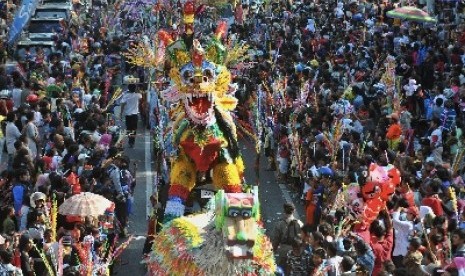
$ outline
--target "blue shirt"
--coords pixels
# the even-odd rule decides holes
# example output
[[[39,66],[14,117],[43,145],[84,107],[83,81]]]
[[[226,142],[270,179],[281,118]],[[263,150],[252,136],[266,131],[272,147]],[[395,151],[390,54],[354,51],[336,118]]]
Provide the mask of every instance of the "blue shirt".
[[[375,259],[375,257],[373,252],[370,247],[370,249],[363,255],[362,256],[358,256],[356,262],[364,267],[369,271],[369,275],[372,275],[374,267]]]

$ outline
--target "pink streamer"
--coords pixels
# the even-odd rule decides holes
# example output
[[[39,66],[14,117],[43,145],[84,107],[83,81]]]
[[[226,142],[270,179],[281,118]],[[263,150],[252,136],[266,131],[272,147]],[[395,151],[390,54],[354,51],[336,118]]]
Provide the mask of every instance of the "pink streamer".
[[[62,243],[62,237],[59,241],[58,252],[58,275],[63,275],[63,255],[64,247]]]

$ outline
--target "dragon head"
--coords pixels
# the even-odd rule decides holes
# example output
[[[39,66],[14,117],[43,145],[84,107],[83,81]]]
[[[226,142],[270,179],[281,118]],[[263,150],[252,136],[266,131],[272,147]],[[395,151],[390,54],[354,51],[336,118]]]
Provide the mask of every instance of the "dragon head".
[[[215,122],[214,109],[215,106],[228,110],[234,109],[236,105],[237,101],[230,93],[231,73],[224,65],[226,53],[226,49],[221,42],[221,37],[226,33],[227,27],[226,22],[220,22],[214,35],[203,42],[204,47],[199,40],[194,39],[191,32],[185,32],[185,36],[175,41],[173,39],[169,33],[163,30],[158,33],[158,38],[162,41],[166,48],[166,55],[171,65],[170,76],[172,83],[171,87],[164,94],[170,96],[166,100],[175,101],[179,101],[183,106],[189,119],[194,123],[205,126]],[[191,4],[185,6],[185,11],[184,22],[187,27],[192,25]]]
[[[258,228],[257,223],[259,220],[259,216],[258,189],[255,189],[253,193],[225,193],[222,191],[218,192],[216,196],[216,228],[222,232],[225,240],[225,246],[229,257],[235,259],[248,259],[253,258],[253,251],[258,233]]]

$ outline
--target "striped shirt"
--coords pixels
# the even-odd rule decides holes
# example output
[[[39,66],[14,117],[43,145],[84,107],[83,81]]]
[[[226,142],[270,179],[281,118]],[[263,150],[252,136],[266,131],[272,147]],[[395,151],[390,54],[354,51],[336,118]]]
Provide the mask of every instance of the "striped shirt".
[[[455,109],[451,108],[445,108],[442,113],[441,116],[441,120],[443,129],[449,131],[453,128],[455,127],[457,114],[456,113]]]

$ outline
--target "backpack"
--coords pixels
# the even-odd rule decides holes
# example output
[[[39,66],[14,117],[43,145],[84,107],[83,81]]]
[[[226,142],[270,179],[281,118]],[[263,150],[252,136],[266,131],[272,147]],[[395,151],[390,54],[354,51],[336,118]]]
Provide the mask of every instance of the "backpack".
[[[284,244],[291,245],[296,237],[300,234],[300,226],[297,219],[294,219],[288,223],[287,226],[286,231],[283,237],[283,239],[281,243]]]

